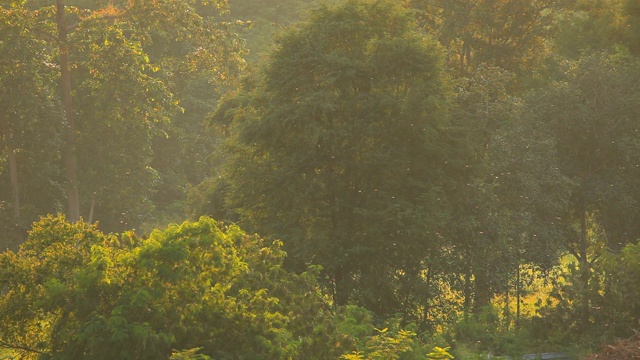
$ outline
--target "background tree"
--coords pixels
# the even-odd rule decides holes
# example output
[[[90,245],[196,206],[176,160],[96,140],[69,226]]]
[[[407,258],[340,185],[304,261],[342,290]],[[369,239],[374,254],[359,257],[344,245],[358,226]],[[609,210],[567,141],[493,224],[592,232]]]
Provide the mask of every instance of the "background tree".
[[[640,72],[637,59],[623,54],[598,53],[586,56],[577,61],[565,63],[561,79],[538,92],[530,100],[536,124],[552,138],[559,160],[559,170],[574,182],[570,195],[570,215],[575,227],[574,235],[568,238],[567,248],[578,260],[581,274],[580,287],[583,293],[578,306],[580,326],[587,326],[590,322],[588,291],[592,264],[596,259],[590,245],[597,241],[616,250],[640,237],[638,225],[638,184],[640,131],[638,127],[638,115],[634,108],[640,94],[639,83]]]
[[[609,324],[608,336],[627,337],[634,335],[638,325],[637,322],[640,318],[640,304],[638,303],[640,288],[634,280],[640,276],[640,243],[629,243],[618,252],[607,252],[596,269],[596,273],[602,283],[601,285],[604,290],[600,311],[596,316],[598,324]]]
[[[451,240],[460,263],[449,267],[448,271],[458,272],[463,281],[453,286],[464,293],[466,313],[474,310],[478,313],[491,302],[496,293],[509,293],[513,282],[518,289],[519,264],[528,263],[549,268],[557,258],[563,223],[557,220],[564,213],[567,200],[564,192],[569,184],[567,180],[557,169],[555,152],[546,134],[532,127],[528,120],[527,111],[519,97],[509,94],[514,86],[514,74],[497,67],[479,66],[469,78],[459,80],[451,119],[457,130],[457,147],[463,154],[459,165],[460,173],[451,183],[449,193],[454,209],[455,222],[450,225],[447,235]]]
[[[236,33],[244,28],[242,22],[221,17],[221,13],[227,13],[227,7],[218,2],[215,6],[196,6],[194,15],[178,21],[181,26],[173,28],[164,26],[163,16],[157,16],[153,23],[142,17],[151,41],[142,43],[152,63],[159,69],[151,75],[160,79],[168,88],[180,107],[180,111],[170,114],[170,122],[156,122],[151,144],[153,155],[150,165],[154,172],[155,191],[150,198],[154,211],[147,219],[145,226],[147,230],[171,221],[180,221],[191,214],[184,204],[191,187],[202,182],[217,166],[216,160],[210,156],[220,136],[209,127],[209,115],[215,108],[220,95],[229,90],[235,79],[244,68],[245,42]]]
[[[228,147],[229,159],[226,169],[229,184],[228,205],[240,214],[241,223],[263,234],[282,239],[290,256],[290,266],[298,270],[309,264],[321,264],[332,285],[335,303],[339,306],[351,301],[364,305],[380,316],[398,311],[413,312],[426,295],[425,272],[441,250],[438,230],[443,223],[445,200],[441,197],[446,147],[443,136],[446,83],[443,77],[440,50],[432,41],[420,34],[409,10],[390,1],[348,1],[339,5],[326,5],[313,12],[307,22],[285,33],[267,65],[252,87],[248,85],[225,112],[234,122]]]
[[[477,66],[484,63],[503,68],[518,74],[525,70],[533,70],[549,51],[546,40],[553,33],[554,13],[565,5],[563,0],[545,0],[527,1],[523,0],[493,1],[478,0],[468,1],[412,0],[413,7],[421,11],[421,23],[434,34],[447,50],[447,65],[453,69],[457,75],[464,76],[471,72]]]
[[[102,228],[111,231],[120,231],[131,228],[141,223],[150,211],[150,194],[154,190],[157,176],[149,165],[152,157],[151,140],[157,122],[167,121],[175,103],[172,95],[163,82],[151,76],[153,69],[139,41],[125,34],[128,28],[126,24],[116,23],[106,26],[96,19],[97,24],[88,20],[79,25],[72,40],[80,53],[73,72],[76,83],[75,93],[77,118],[76,122],[79,174],[80,188],[87,221],[100,220]]]
[[[24,231],[37,214],[57,211],[59,202],[64,198],[60,188],[62,181],[58,164],[60,157],[60,138],[61,130],[59,105],[52,90],[55,86],[55,72],[49,44],[41,38],[41,33],[50,30],[43,21],[44,13],[31,11],[24,7],[24,2],[14,2],[10,4],[2,4],[0,16],[0,30],[3,40],[0,44],[0,155],[2,166],[1,170],[3,187],[1,192],[2,230],[3,236],[7,242],[3,247],[21,239]]]
[[[271,51],[275,37],[282,29],[291,24],[302,19],[303,12],[310,10],[316,5],[317,0],[282,0],[278,1],[262,0],[229,0],[229,7],[230,17],[250,22],[251,26],[241,29],[240,33],[247,41],[247,45],[249,52],[246,59],[251,63],[257,63]]]
[[[636,0],[627,0],[624,4],[623,13],[627,16],[626,20],[627,24],[629,37],[627,43],[629,48],[636,56],[640,54],[640,2]]]
[[[70,221],[82,216],[89,221],[100,220],[104,230],[119,231],[141,225],[153,209],[153,195],[157,185],[170,183],[171,160],[153,162],[152,139],[181,132],[167,123],[180,110],[193,112],[191,107],[179,109],[178,102],[187,96],[185,82],[198,78],[210,82],[212,108],[219,92],[241,69],[243,61],[240,57],[242,44],[232,33],[234,24],[220,21],[219,14],[226,9],[222,2],[176,1],[163,2],[161,7],[146,1],[99,3],[81,1],[66,3],[58,0],[54,12],[48,4],[34,0],[9,4],[2,16],[17,18],[3,25],[7,31],[19,34],[9,38],[17,41],[19,35],[30,45],[17,52],[9,49],[15,42],[7,43],[7,48],[20,60],[30,51],[32,60],[23,63],[20,72],[33,74],[33,79],[11,75],[6,79],[36,86],[39,94],[58,94],[58,101],[48,101],[60,108],[50,112],[48,124],[53,116],[63,114],[58,127],[62,135],[52,136],[47,126],[31,126],[37,137],[52,139],[39,143],[42,153],[56,156],[59,152],[43,145],[57,141],[64,166],[54,160],[47,163],[56,173],[44,172],[38,175],[51,184],[43,188],[51,194],[38,199],[48,202],[43,210],[29,216],[29,223],[37,215],[59,210],[59,190],[53,191],[52,185],[65,184]],[[29,107],[35,124],[43,121],[46,113],[34,111],[45,107],[46,101],[40,101],[38,106],[21,106],[18,110],[24,114]],[[189,133],[199,134],[206,114],[200,113],[195,126],[188,124]],[[45,73],[51,78],[53,70],[61,71],[57,77],[62,80],[56,88],[47,80],[42,80]],[[63,181],[55,177],[63,169],[67,179]],[[20,138],[5,137],[19,147]],[[9,171],[15,185],[18,171]],[[157,165],[162,171],[157,171],[150,166]]]
[[[563,12],[558,18],[559,33],[554,37],[556,49],[554,53],[575,59],[580,57],[582,53],[612,50],[616,47],[626,42],[628,25],[624,11],[623,0],[603,0],[601,1],[576,1],[575,5]]]

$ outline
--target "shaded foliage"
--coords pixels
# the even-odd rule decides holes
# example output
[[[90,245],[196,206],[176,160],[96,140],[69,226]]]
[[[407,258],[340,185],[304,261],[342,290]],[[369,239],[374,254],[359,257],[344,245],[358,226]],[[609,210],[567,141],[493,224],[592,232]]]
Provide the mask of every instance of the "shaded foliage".
[[[427,293],[429,285],[422,275],[439,252],[438,228],[443,225],[445,206],[441,194],[446,153],[445,137],[446,85],[442,71],[440,50],[430,39],[420,34],[407,9],[390,1],[349,1],[339,5],[325,5],[312,12],[308,21],[285,33],[265,69],[233,99],[231,106],[222,106],[218,118],[232,122],[231,137],[227,145],[228,159],[225,171],[228,187],[227,205],[238,212],[241,223],[266,235],[282,239],[290,256],[290,267],[300,269],[309,264],[321,264],[333,288],[336,304],[343,305],[351,300],[385,316],[400,311],[410,313]]]

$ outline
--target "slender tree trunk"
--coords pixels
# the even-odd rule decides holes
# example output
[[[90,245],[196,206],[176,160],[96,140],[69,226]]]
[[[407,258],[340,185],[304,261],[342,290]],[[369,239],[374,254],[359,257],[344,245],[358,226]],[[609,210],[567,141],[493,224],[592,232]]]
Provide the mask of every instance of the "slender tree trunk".
[[[459,65],[460,73],[463,74],[464,74],[465,70],[465,54],[466,48],[465,50],[464,44],[462,48],[460,51]]]
[[[468,263],[464,279],[464,319],[467,320],[471,311],[472,299],[472,286],[471,282],[472,272],[471,267]]]
[[[93,223],[94,212],[96,203],[96,193],[93,193],[91,200],[89,214],[87,222],[89,223]]]
[[[476,313],[480,313],[482,309],[490,304],[491,296],[489,287],[489,283],[488,274],[486,268],[480,267],[474,272],[475,278],[475,288],[474,309]]]
[[[474,310],[476,314],[480,313],[482,309],[490,304],[491,300],[491,293],[489,275],[487,262],[490,257],[487,254],[487,249],[480,249],[473,257],[473,266],[474,264],[473,273],[475,282],[474,305]]]
[[[466,75],[471,63],[471,49],[470,34],[463,34],[463,40],[460,52],[460,71],[462,76]]]
[[[332,275],[333,287],[333,297],[334,307],[339,307],[347,304],[348,298],[347,290],[345,287],[345,269],[343,264],[335,264]],[[333,211],[331,215],[332,227],[331,235],[334,239],[339,238],[341,230],[340,227],[340,220],[341,216],[340,211],[336,205],[337,201],[337,197],[333,192],[335,184],[330,177],[329,187],[330,191],[330,195],[327,201],[332,205]],[[344,253],[341,253],[336,256],[344,256]],[[337,261],[341,263],[342,259]]]
[[[79,195],[77,173],[77,162],[75,148],[75,130],[73,105],[71,91],[71,77],[69,67],[69,47],[67,41],[67,27],[65,19],[65,7],[64,0],[56,0],[56,16],[58,32],[58,40],[60,56],[59,64],[60,66],[60,84],[64,109],[65,119],[65,136],[64,161],[66,173],[66,177],[68,208],[68,220],[72,222],[77,222],[80,218]]]
[[[510,290],[508,280],[505,292],[505,306],[504,310],[505,322],[505,328],[508,332],[511,326],[511,318],[510,303],[509,305],[510,299]]]
[[[580,228],[579,251],[580,275],[582,290],[582,300],[581,319],[585,327],[588,324],[590,316],[589,303],[589,293],[588,289],[590,277],[589,263],[587,255],[587,211],[583,201],[580,207]]]
[[[520,324],[521,306],[521,276],[520,263],[518,262],[516,278],[516,302],[517,300],[516,307],[516,329],[519,329]]]
[[[334,306],[338,307],[342,306],[347,305],[348,301],[348,290],[345,285],[345,275],[344,270],[342,266],[335,270],[334,279],[334,285],[333,294]]]
[[[428,324],[429,320],[430,320],[429,316],[431,305],[430,307],[431,299],[431,293],[430,289],[432,274],[431,267],[427,268],[426,279],[427,293],[424,298],[424,306],[423,321],[425,325]]]
[[[16,223],[19,223],[21,218],[20,203],[19,185],[17,169],[17,162],[15,152],[15,148],[11,129],[10,129],[4,112],[0,111],[0,128],[7,152],[8,161],[13,199],[13,207],[14,219]]]

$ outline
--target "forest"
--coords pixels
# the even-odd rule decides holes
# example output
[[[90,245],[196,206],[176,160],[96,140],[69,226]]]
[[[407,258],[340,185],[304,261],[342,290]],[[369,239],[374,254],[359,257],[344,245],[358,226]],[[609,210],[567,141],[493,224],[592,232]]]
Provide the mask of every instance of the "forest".
[[[533,359],[526,354],[556,354],[566,360],[617,360],[640,359],[640,135],[640,0],[0,0],[0,359],[172,359],[373,359],[428,360]]]

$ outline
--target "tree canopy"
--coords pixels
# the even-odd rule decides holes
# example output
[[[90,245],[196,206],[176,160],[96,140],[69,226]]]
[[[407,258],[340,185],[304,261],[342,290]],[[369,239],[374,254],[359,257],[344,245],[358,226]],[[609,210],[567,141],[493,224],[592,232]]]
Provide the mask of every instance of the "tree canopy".
[[[399,299],[397,286],[418,279],[438,252],[438,232],[446,206],[441,196],[442,174],[446,169],[446,144],[444,135],[447,85],[442,69],[441,50],[432,39],[421,34],[407,9],[390,1],[348,1],[339,5],[325,5],[314,11],[307,22],[285,33],[264,69],[232,100],[237,106],[223,107],[218,117],[232,119],[232,138],[228,141],[229,161],[225,171],[230,187],[227,201],[240,215],[240,222],[267,235],[283,239],[294,269],[311,264],[321,264],[333,286],[336,302],[342,305],[351,299],[385,315],[403,309],[403,300]]]
[[[0,0],[0,242],[13,250],[0,254],[0,357],[51,358],[304,358],[459,359],[540,352],[631,335],[638,314],[636,302],[624,298],[639,292],[635,279],[640,228],[640,138],[637,105],[640,101],[639,0],[403,0],[252,0],[55,0]],[[47,214],[65,213],[68,221]],[[217,223],[202,214],[236,225]]]

